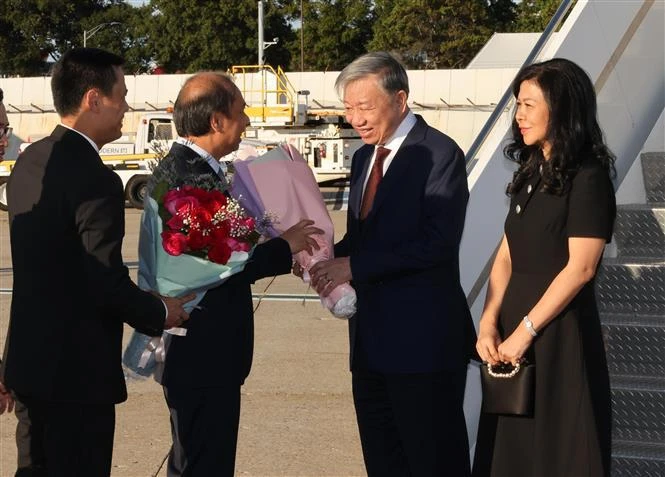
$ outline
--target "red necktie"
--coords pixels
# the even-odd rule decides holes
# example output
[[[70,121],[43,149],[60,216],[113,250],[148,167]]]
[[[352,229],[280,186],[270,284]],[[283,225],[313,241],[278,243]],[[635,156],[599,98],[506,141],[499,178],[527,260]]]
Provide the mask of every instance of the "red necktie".
[[[367,183],[363,197],[360,216],[361,220],[365,219],[371,210],[378,187],[383,177],[383,164],[386,157],[390,154],[391,150],[382,146],[378,146],[374,163]]]

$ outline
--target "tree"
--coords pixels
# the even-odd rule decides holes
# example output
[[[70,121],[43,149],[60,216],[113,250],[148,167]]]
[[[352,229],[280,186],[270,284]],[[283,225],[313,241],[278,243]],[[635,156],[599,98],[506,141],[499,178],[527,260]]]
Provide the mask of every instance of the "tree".
[[[3,47],[0,51],[0,73],[8,75],[20,75],[24,76],[46,74],[46,59],[55,60],[61,52],[82,44],[83,29],[81,23],[72,19],[86,18],[111,6],[121,2],[121,0],[73,0],[69,1],[47,0],[3,0],[0,4],[0,37]]]
[[[257,22],[257,2],[253,0],[153,0],[150,4],[150,17],[148,31],[148,43],[153,50],[155,62],[164,68],[166,72],[193,72],[203,70],[225,70],[234,64],[257,64],[258,39]],[[266,63],[279,65],[288,64],[291,55],[284,44],[293,41],[294,35],[285,15],[287,11],[281,3],[276,0],[265,1],[264,14],[264,38],[278,37],[281,42],[265,50]]]
[[[81,21],[82,27],[88,31],[102,24],[108,24],[87,40],[87,47],[99,47],[122,56],[125,60],[124,71],[129,74],[139,74],[148,72],[152,70],[151,53],[146,34],[146,25],[145,20],[150,16],[148,7],[135,8],[125,3],[111,5],[105,9],[94,13],[87,18]]]
[[[384,50],[391,51],[400,57],[408,68],[460,68],[465,66],[490,37],[492,31],[488,28],[487,7],[484,0],[375,0],[378,19],[374,26],[374,37],[369,46],[371,50]]]
[[[512,32],[515,26],[514,23],[517,16],[517,5],[511,0],[489,0],[487,8],[488,14],[488,25],[492,30],[494,32]]]
[[[303,14],[304,52],[304,62],[305,70],[311,71],[320,70],[340,70],[354,59],[367,51],[367,46],[372,36],[372,26],[375,20],[371,0],[313,0],[303,3],[304,10]],[[300,70],[300,41],[299,36],[289,45],[292,60],[290,66],[292,70]]]
[[[517,15],[515,27],[515,31],[524,32],[542,32],[550,21],[560,4],[560,0],[522,0],[517,6]]]

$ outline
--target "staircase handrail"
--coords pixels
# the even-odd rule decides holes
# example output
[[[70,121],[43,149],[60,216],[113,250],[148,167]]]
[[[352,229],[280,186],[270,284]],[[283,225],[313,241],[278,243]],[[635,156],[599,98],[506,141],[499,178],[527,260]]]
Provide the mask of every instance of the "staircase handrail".
[[[467,175],[469,174],[477,162],[473,160],[488,137],[499,119],[503,113],[510,105],[513,99],[513,95],[511,85],[509,85],[472,144],[469,148],[466,155],[467,171]],[[576,0],[563,0],[559,6],[541,35],[523,63],[522,67],[532,64],[541,52],[543,48],[560,25],[568,12]]]

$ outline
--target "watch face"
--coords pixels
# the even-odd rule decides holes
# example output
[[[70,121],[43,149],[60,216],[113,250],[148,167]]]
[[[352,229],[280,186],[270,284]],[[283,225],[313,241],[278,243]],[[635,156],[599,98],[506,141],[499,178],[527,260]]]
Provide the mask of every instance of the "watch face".
[[[535,330],[531,321],[528,317],[529,316],[525,316],[523,319],[524,322],[526,327],[529,332],[533,337],[537,336],[537,332]]]

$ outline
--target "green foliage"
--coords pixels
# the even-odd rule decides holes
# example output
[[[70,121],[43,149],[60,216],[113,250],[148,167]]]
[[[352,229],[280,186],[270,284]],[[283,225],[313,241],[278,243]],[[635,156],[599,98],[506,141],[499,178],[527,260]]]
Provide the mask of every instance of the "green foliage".
[[[121,1],[117,0],[3,0],[0,4],[0,41],[4,47],[0,55],[0,74],[38,75],[46,73],[46,59],[56,59],[59,52],[81,45],[83,33],[82,24],[78,21]]]
[[[424,69],[429,68],[463,68],[489,38],[492,32],[488,26],[487,6],[484,0],[375,0],[378,19],[374,26],[374,36],[369,45],[370,50],[388,50],[399,56],[408,68]]]
[[[560,4],[561,0],[522,0],[517,6],[517,19],[514,31],[521,32],[542,32],[550,21]]]
[[[228,69],[232,65],[257,64],[257,0],[152,0],[143,7],[135,8],[120,0],[0,0],[0,75],[36,76],[48,73],[48,64],[68,49],[83,44],[83,33],[99,25],[116,22],[120,25],[107,25],[89,38],[88,46],[101,47],[122,55],[126,60],[126,72],[137,74],[148,72],[157,64],[167,73]],[[464,68],[494,32],[510,32],[543,31],[561,0],[428,0],[264,0],[264,39],[279,37],[279,43],[264,50],[266,63],[291,69],[311,71],[340,70],[359,55],[371,50],[393,51],[410,68]],[[301,5],[303,21],[300,25]]]
[[[154,60],[169,73],[180,72],[192,72],[202,70],[225,70],[234,64],[257,64],[257,0],[153,0],[150,5],[151,9],[151,17],[148,23],[147,34],[154,53]],[[283,7],[280,2],[274,0],[264,2],[264,38],[278,37],[280,42],[265,50],[266,63],[278,65],[288,64],[290,57],[288,49],[284,46],[293,40],[294,34],[287,21]]]
[[[511,32],[515,26],[514,23],[517,17],[517,5],[511,0],[488,0],[487,10],[488,8],[489,27],[495,32]]]
[[[371,27],[374,22],[374,16],[372,6],[373,0],[313,0],[303,2],[303,29],[297,31],[297,38],[289,44],[292,59],[290,65],[290,70],[300,70],[301,58],[301,46],[300,33],[304,34],[304,59],[303,64],[306,71],[340,70],[355,58],[367,51],[367,47],[372,35]]]
[[[82,28],[89,31],[98,25],[107,24],[87,40],[87,47],[93,47],[102,48],[122,56],[125,60],[124,70],[128,74],[140,74],[148,72],[152,69],[150,48],[145,33],[144,20],[147,16],[147,8],[135,8],[125,3],[120,3],[108,7],[92,14],[81,22]]]

